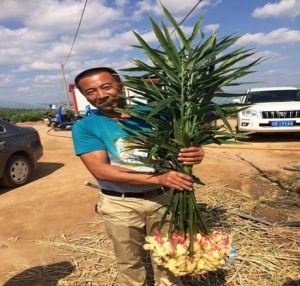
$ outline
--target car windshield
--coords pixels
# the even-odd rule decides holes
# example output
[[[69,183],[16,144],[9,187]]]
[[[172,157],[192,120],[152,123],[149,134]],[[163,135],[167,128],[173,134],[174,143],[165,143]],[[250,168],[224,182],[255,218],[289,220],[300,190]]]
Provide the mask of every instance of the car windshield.
[[[246,102],[249,103],[254,103],[273,102],[281,102],[296,101],[300,101],[300,91],[298,90],[270,90],[268,91],[260,91],[250,92],[247,96]]]

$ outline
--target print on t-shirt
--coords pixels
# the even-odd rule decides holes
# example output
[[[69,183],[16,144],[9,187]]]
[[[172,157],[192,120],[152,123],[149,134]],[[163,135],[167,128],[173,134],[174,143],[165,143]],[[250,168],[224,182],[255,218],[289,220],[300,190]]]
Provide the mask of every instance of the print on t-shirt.
[[[135,144],[126,140],[122,138],[120,138],[115,141],[115,145],[120,159],[119,165],[124,167],[129,168],[135,171],[144,172],[154,172],[154,168],[144,165],[146,164],[150,164],[149,160],[147,158],[147,153],[140,149],[138,144]],[[137,148],[132,148],[132,147],[136,147]]]

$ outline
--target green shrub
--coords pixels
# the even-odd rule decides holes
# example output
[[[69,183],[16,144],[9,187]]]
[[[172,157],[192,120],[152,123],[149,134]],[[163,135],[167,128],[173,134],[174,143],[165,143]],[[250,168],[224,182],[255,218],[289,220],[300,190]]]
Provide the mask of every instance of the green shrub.
[[[41,120],[42,116],[42,113],[43,115],[44,111],[35,111],[37,110],[32,111],[28,110],[30,111],[25,111],[18,113],[15,114],[10,117],[10,121],[14,123],[23,122],[29,122],[27,121],[35,122]]]

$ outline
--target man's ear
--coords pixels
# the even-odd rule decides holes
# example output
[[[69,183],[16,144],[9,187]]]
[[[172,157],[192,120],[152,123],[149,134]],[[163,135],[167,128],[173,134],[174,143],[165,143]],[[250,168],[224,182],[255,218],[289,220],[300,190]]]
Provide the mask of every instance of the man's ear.
[[[125,86],[122,81],[120,84],[120,86],[122,93],[125,93]]]
[[[120,90],[122,94],[126,96],[125,90],[125,86],[122,81],[120,84]],[[126,105],[126,99],[122,100],[121,100],[118,105],[119,105],[120,108],[124,108]]]

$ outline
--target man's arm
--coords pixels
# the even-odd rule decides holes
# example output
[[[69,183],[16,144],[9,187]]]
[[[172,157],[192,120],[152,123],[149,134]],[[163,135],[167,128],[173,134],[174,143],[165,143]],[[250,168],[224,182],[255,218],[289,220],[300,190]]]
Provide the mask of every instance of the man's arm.
[[[80,155],[80,158],[86,167],[94,177],[98,180],[122,183],[130,184],[135,185],[161,185],[165,187],[177,189],[182,190],[193,190],[193,185],[192,178],[189,176],[179,172],[174,171],[170,171],[165,173],[144,173],[136,172],[126,168],[112,165],[108,164],[108,158],[106,150],[100,150]],[[182,158],[188,158],[189,163],[191,164],[191,157],[191,153],[196,153],[198,158],[195,162],[199,162],[199,155],[197,150],[193,149],[190,152],[185,150],[181,151],[182,155],[181,154]]]

